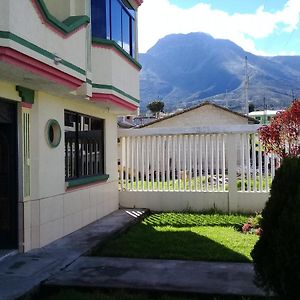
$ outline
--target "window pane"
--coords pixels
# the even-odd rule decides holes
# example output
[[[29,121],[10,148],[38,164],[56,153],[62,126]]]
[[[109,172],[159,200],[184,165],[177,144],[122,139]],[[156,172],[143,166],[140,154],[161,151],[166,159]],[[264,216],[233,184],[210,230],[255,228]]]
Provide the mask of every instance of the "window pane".
[[[125,51],[130,54],[130,18],[126,11],[124,10],[123,9],[122,16],[122,46]]]
[[[121,15],[122,11],[121,4],[117,1],[119,0],[112,0],[111,3],[111,38],[116,42],[122,47],[122,40]]]
[[[92,34],[94,37],[103,38],[107,38],[107,32],[106,13],[106,5],[105,1],[92,0],[91,4],[92,24]]]
[[[104,121],[96,118],[71,112],[65,112],[65,174],[66,180],[76,179],[82,177],[99,175],[104,174],[104,137],[103,133],[104,125]]]
[[[136,47],[135,44],[136,39],[135,38],[135,20],[133,19],[131,19],[131,46],[130,53],[134,58],[136,57],[135,48]]]
[[[131,6],[127,0],[124,0],[122,1],[128,12],[134,19],[135,17],[135,13],[136,13],[132,6]]]

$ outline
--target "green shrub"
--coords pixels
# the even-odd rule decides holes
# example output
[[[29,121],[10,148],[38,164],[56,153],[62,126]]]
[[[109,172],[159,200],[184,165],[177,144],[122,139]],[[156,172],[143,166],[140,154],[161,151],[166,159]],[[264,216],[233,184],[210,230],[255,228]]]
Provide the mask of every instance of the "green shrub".
[[[262,234],[251,254],[253,258],[257,284],[269,292],[273,291],[284,299],[300,299],[300,158],[285,158],[281,166],[277,171],[273,182],[269,199],[262,213],[263,220],[261,220]]]

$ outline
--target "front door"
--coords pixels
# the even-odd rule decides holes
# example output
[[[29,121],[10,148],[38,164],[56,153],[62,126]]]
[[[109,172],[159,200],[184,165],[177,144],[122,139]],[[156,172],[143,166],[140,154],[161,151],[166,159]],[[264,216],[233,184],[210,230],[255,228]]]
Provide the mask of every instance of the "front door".
[[[17,248],[17,223],[18,213],[17,204],[17,190],[18,186],[17,181],[17,163],[18,159],[17,154],[17,135],[16,112],[16,104],[5,102],[0,99],[0,249],[11,248],[9,249]]]

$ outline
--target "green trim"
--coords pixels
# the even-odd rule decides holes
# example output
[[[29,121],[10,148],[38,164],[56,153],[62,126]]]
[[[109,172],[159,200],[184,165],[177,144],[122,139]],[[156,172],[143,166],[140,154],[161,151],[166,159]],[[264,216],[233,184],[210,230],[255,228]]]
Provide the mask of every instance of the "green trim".
[[[32,104],[34,104],[34,98],[35,94],[34,90],[29,89],[21,86],[16,86],[16,90],[18,91],[19,96],[22,100],[22,102]]]
[[[98,38],[93,37],[92,39],[92,43],[95,44],[101,45],[105,45],[113,47],[129,60],[139,69],[142,69],[142,65],[140,64],[131,56],[122,48],[114,41],[112,40],[110,40]]]
[[[93,83],[92,86],[94,88],[105,89],[112,90],[132,100],[137,103],[141,102],[140,101],[132,96],[121,90],[111,85],[97,84]]]
[[[70,180],[66,182],[67,184],[67,188],[71,188],[74,187],[88,184],[98,182],[107,181],[109,177],[108,173],[103,175],[100,175],[88,177],[76,179]]]
[[[85,15],[81,16],[72,16],[68,18],[62,22],[60,21],[50,13],[47,7],[44,2],[44,0],[35,0],[35,1],[44,17],[48,23],[57,29],[65,34],[69,34],[83,25],[90,23],[90,19],[89,17]]]
[[[92,80],[87,78],[86,79],[86,83],[90,84],[91,86],[92,84]]]
[[[0,31],[0,38],[7,39],[9,39],[23,46],[40,54],[49,59],[54,60],[55,56],[54,54],[44,49],[43,49],[36,45],[12,33],[5,31]],[[67,61],[63,60],[59,63],[85,76],[86,75],[86,71],[75,65]]]

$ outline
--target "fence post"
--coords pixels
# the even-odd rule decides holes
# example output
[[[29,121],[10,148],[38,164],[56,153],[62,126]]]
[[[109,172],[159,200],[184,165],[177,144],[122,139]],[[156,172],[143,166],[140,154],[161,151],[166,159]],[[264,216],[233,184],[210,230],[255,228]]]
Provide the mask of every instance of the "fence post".
[[[228,168],[228,212],[231,213],[237,212],[238,208],[238,202],[237,181],[237,139],[239,135],[237,134],[232,134],[232,133],[227,135],[227,145],[226,150],[227,148]]]

